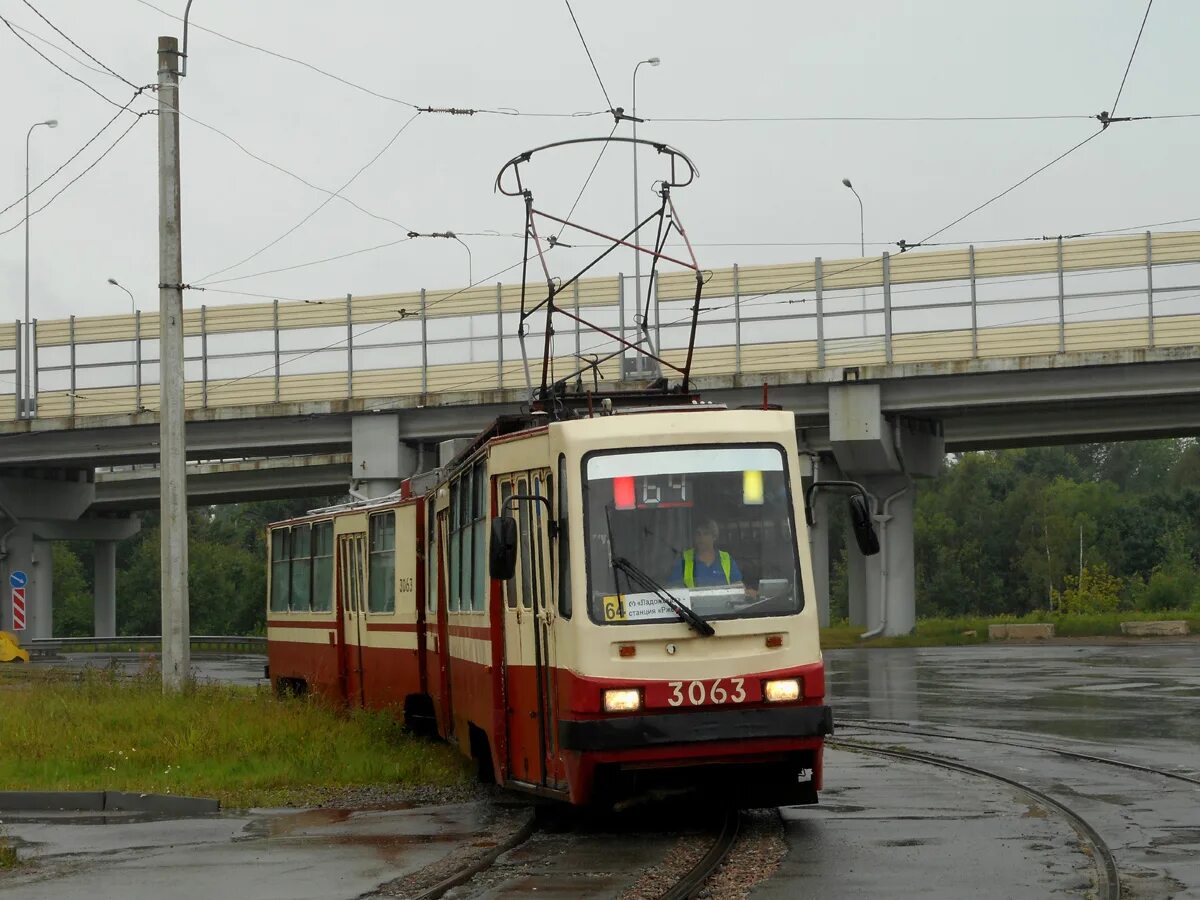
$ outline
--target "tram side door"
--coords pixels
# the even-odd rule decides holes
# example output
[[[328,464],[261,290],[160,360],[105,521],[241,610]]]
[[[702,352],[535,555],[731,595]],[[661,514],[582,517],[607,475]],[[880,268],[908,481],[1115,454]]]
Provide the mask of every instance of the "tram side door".
[[[366,633],[365,620],[365,573],[366,551],[365,534],[358,532],[339,535],[337,539],[337,578],[342,644],[339,655],[345,700],[352,705],[365,705],[362,645]]]
[[[448,509],[441,509],[436,515],[438,586],[436,601],[437,617],[437,634],[439,677],[442,694],[440,709],[444,715],[442,725],[445,738],[452,741],[455,736],[455,718],[453,710],[451,668],[451,654],[448,618],[447,559],[449,534],[448,525]]]
[[[550,527],[554,497],[549,469],[530,472],[531,494],[546,498],[549,504],[537,500],[529,504],[533,518],[533,536],[531,552],[534,556],[534,649],[537,662],[539,701],[542,711],[539,718],[544,777],[543,783],[551,787],[565,787],[565,776],[559,759],[560,753],[558,738],[557,656],[553,627],[557,616],[553,547],[550,538]]]
[[[508,766],[511,777],[532,784],[554,786],[558,783],[548,762],[557,755],[554,698],[553,600],[550,589],[548,517],[544,504],[534,500],[507,501],[509,496],[548,496],[546,470],[517,473],[499,484],[502,511],[516,517],[518,536],[516,572],[505,588],[505,691],[508,726]]]
[[[507,739],[507,776],[530,784],[541,784],[543,780],[542,752],[538,734],[537,676],[533,651],[533,581],[529,548],[532,531],[532,516],[527,502],[510,500],[515,495],[529,494],[528,474],[520,474],[498,478],[500,514],[513,517],[517,521],[518,552],[514,575],[504,586],[504,687]]]

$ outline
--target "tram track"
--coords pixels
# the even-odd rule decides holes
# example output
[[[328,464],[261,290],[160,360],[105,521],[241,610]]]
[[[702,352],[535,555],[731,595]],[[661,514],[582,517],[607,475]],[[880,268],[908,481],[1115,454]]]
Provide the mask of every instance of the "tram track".
[[[705,891],[709,880],[727,859],[737,843],[741,828],[742,815],[734,809],[724,812],[711,830],[716,834],[703,854],[681,873],[671,875],[669,886],[653,893],[638,892],[645,896],[655,896],[665,900],[693,900]],[[408,895],[414,900],[437,900],[447,895],[458,896],[456,889],[462,888],[469,893],[475,887],[471,883],[480,877],[486,885],[489,878],[495,876],[498,861],[506,854],[525,844],[541,832],[548,831],[552,834],[562,828],[563,822],[554,823],[547,829],[547,821],[532,813],[522,826],[486,853],[477,857],[419,893]],[[574,836],[582,845],[590,834],[585,827],[569,826],[566,831]],[[553,896],[552,890],[547,892],[547,896]]]
[[[1096,866],[1096,895],[1103,900],[1120,900],[1121,894],[1120,874],[1114,856],[1107,843],[1091,823],[1070,807],[1048,794],[1025,783],[989,770],[976,767],[951,759],[913,750],[880,746],[865,742],[839,738],[826,740],[827,748],[871,754],[894,759],[920,763],[1005,784],[1037,803],[1053,810],[1066,820],[1087,846],[1086,851]]]
[[[691,900],[696,897],[703,891],[708,880],[719,868],[729,855],[737,841],[741,823],[741,814],[735,810],[728,810],[725,814],[717,837],[707,852],[688,870],[681,876],[671,888],[661,895],[661,900]]]
[[[1010,747],[1058,755],[1065,758],[1096,763],[1146,774],[1155,775],[1200,787],[1200,778],[1117,759],[1074,751],[1066,748],[988,737],[964,735],[953,732],[915,729],[868,721],[852,720],[840,720],[838,726],[868,731],[949,741],[959,741],[996,746]]]

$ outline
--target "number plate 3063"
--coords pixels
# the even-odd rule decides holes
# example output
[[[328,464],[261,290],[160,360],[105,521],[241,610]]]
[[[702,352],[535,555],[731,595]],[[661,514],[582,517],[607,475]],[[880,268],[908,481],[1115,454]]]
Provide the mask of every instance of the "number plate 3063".
[[[761,701],[760,688],[757,680],[735,677],[713,679],[674,681],[647,685],[645,689],[646,706],[651,708],[658,707],[686,707],[732,705]]]

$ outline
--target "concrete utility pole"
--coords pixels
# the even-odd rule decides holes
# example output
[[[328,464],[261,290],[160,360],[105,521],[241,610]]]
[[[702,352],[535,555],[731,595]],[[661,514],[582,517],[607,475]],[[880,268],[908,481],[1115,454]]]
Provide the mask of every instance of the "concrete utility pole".
[[[184,416],[184,363],[179,135],[179,51],[176,37],[158,37],[160,324],[160,467],[162,651],[162,679],[164,692],[181,690],[190,676],[190,626],[188,584],[188,551]]]

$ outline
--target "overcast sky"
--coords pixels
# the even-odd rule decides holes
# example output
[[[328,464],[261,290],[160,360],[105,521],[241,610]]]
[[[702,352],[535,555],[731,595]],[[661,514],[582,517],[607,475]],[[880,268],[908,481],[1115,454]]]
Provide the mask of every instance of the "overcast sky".
[[[638,114],[647,118],[809,116],[1089,116],[1111,107],[1145,10],[1144,0],[1047,0],[800,3],[574,1],[574,7],[613,105],[630,107],[630,75],[637,60],[659,55],[663,65],[639,72]],[[193,23],[310,63],[396,100],[381,99],[280,59],[193,29],[180,108],[300,178],[333,191],[376,155],[414,113],[405,104],[565,113],[602,111],[608,106],[563,1],[434,3],[194,0]],[[1003,122],[647,122],[638,135],[677,145],[695,160],[702,177],[675,197],[704,267],[857,255],[858,205],[840,179],[851,177],[865,202],[867,242],[918,241],[1096,131],[1097,122],[1080,119]],[[343,194],[385,222],[335,199],[287,238],[223,277],[248,275],[403,239],[407,230],[464,232],[476,280],[519,260],[520,239],[465,233],[520,231],[522,204],[492,191],[497,170],[511,156],[540,143],[610,133],[612,117],[456,116],[421,114]],[[127,311],[127,296],[105,282],[113,276],[130,288],[142,309],[157,306],[156,119],[145,116],[107,157],[31,221],[33,311],[39,318]],[[966,241],[1110,229],[1200,215],[1196,158],[1200,118],[1120,123],[1059,164],[938,239]],[[185,280],[193,283],[252,254],[311,214],[328,196],[255,160],[212,131],[185,120],[181,126]],[[54,117],[61,126],[32,133],[34,184],[88,140],[118,110],[62,74],[0,26],[0,78],[6,86],[0,142],[0,208],[24,192],[24,139],[31,123]],[[412,240],[335,262],[226,283],[227,290],[310,298],[462,286],[468,280],[467,253],[454,241]],[[1198,114],[1200,5],[1191,0],[1156,0],[1116,112],[1125,115]],[[181,23],[134,0],[32,0],[34,6],[83,48],[134,84],[154,83],[156,36],[181,33]],[[632,219],[632,167],[627,145],[607,152],[576,213],[579,220],[604,229],[627,228]],[[536,158],[528,180],[542,206],[565,213],[593,162],[594,148]],[[0,261],[0,320],[21,316],[23,265],[21,204],[1,216]],[[115,78],[82,67],[23,31],[29,42],[121,106],[133,92]],[[32,197],[35,208],[103,151],[135,118],[126,112],[70,168]],[[22,0],[0,0],[0,16],[81,57]],[[663,169],[645,152],[640,158],[642,214],[656,201],[649,188]],[[251,302],[249,298],[211,292],[185,296],[188,305]],[[627,252],[597,270],[632,272]],[[170,13],[182,14],[185,0],[153,0]],[[715,246],[809,242],[824,246]]]

